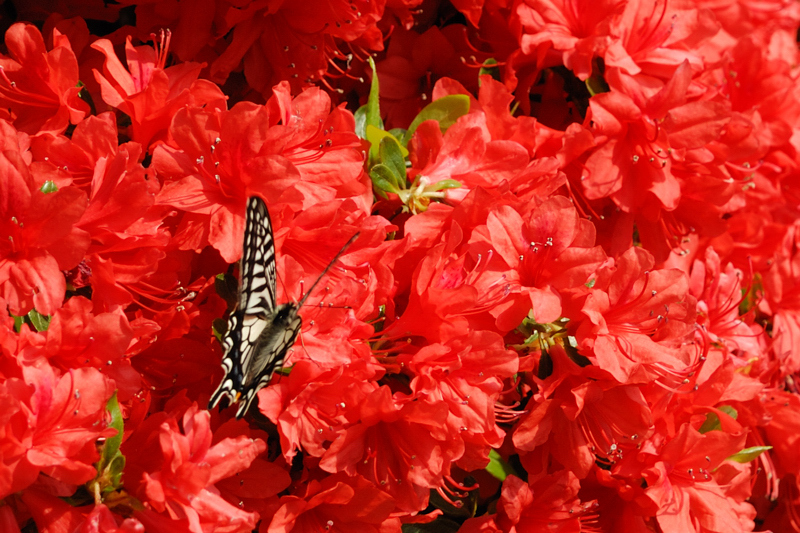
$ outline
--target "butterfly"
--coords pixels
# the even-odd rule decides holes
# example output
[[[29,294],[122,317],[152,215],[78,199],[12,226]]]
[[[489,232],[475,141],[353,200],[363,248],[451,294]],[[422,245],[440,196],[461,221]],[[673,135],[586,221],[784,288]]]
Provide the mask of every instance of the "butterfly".
[[[278,305],[276,301],[276,257],[270,217],[263,199],[253,196],[247,202],[246,223],[240,271],[240,280],[236,306],[229,316],[227,332],[222,339],[223,354],[222,365],[225,375],[209,402],[209,409],[214,408],[226,396],[229,404],[240,403],[235,418],[240,418],[246,413],[259,390],[267,385],[275,371],[282,366],[288,349],[293,345],[303,323],[298,312],[315,287],[357,237],[358,232],[345,244],[312,285],[298,303],[291,302]]]

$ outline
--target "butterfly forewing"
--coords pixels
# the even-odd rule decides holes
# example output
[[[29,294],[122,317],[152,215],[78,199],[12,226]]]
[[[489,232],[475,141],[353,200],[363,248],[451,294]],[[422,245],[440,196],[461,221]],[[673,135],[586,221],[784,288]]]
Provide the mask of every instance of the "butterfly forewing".
[[[276,270],[274,245],[271,221],[265,204],[259,197],[253,197],[248,200],[245,232],[241,264],[239,301],[238,309],[243,310],[246,315],[266,315],[276,307]]]

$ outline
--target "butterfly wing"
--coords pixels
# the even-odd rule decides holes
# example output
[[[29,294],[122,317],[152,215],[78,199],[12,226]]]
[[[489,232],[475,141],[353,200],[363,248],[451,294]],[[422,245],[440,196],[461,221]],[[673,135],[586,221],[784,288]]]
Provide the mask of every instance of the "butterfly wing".
[[[261,334],[272,325],[276,302],[276,269],[274,243],[270,218],[265,203],[259,197],[251,197],[247,203],[246,223],[240,272],[239,296],[237,307],[230,315],[228,322],[228,329],[222,340],[224,353],[222,365],[226,375],[210,399],[209,408],[216,406],[223,396],[227,396],[229,403],[235,403],[252,383],[246,383],[246,377],[252,374],[251,367],[261,350],[259,347]]]

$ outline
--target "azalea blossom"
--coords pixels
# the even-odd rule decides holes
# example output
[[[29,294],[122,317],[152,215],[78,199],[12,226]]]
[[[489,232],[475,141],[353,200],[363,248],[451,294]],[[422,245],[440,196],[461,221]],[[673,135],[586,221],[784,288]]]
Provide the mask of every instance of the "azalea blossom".
[[[4,44],[0,55],[0,338],[0,531],[52,533],[389,532],[800,531],[800,298],[800,90],[798,84],[800,4],[786,0],[754,1],[531,0],[121,1],[112,5],[84,2],[7,2]],[[255,377],[259,397],[241,413],[224,401],[205,410],[220,381],[239,372]],[[247,391],[232,380],[222,383],[234,402]]]

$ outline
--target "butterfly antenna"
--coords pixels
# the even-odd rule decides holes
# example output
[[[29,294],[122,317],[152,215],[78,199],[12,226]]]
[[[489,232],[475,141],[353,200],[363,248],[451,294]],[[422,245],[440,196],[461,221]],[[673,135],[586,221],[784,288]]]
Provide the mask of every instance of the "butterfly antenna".
[[[340,250],[318,277],[307,292],[303,296],[297,305],[298,309],[302,307],[310,294],[314,291],[314,289],[321,280],[334,265],[353,242],[357,239],[361,232],[356,232]]]

